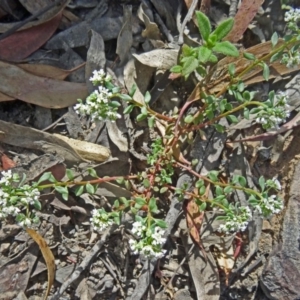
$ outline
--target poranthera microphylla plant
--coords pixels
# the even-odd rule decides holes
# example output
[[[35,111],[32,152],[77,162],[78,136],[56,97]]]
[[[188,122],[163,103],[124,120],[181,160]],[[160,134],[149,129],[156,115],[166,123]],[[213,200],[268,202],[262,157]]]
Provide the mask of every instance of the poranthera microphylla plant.
[[[92,120],[109,120],[114,122],[122,116],[117,112],[122,100],[128,104],[123,114],[129,114],[136,106],[140,111],[136,121],[147,119],[150,127],[155,127],[156,120],[166,127],[166,135],[151,144],[152,151],[147,157],[148,167],[142,172],[134,175],[99,178],[94,169],[89,169],[89,174],[96,179],[87,181],[75,181],[73,172],[68,169],[66,173],[68,180],[58,182],[51,173],[45,173],[36,183],[24,184],[26,177],[21,178],[10,171],[3,171],[0,180],[0,218],[3,220],[14,217],[17,223],[24,227],[29,227],[38,222],[35,211],[41,209],[39,198],[41,191],[47,188],[54,188],[67,201],[70,188],[74,189],[75,195],[79,196],[85,191],[93,195],[99,183],[114,181],[131,189],[131,181],[140,188],[132,190],[132,197],[128,199],[123,197],[116,199],[110,211],[101,208],[92,211],[91,223],[94,230],[100,232],[113,224],[121,224],[123,211],[131,212],[135,217],[135,221],[132,225],[132,237],[129,242],[132,252],[150,258],[161,258],[164,254],[163,246],[166,240],[164,233],[167,224],[159,217],[161,210],[158,204],[159,195],[165,193],[195,200],[200,211],[216,209],[223,215],[218,218],[223,220],[218,230],[222,235],[245,230],[255,210],[265,219],[280,212],[283,207],[283,201],[276,195],[281,188],[279,181],[275,178],[269,179],[259,178],[257,189],[247,188],[247,180],[242,176],[233,176],[225,183],[219,179],[219,170],[210,170],[207,175],[200,175],[192,169],[196,162],[178,161],[173,152],[180,135],[186,135],[212,125],[219,133],[227,130],[218,121],[225,117],[230,123],[238,123],[238,116],[253,120],[265,129],[276,128],[290,116],[287,94],[283,92],[270,91],[267,101],[255,100],[255,92],[248,92],[240,78],[257,66],[261,66],[265,80],[269,78],[269,63],[279,60],[288,67],[292,68],[298,65],[300,61],[299,47],[300,33],[298,26],[300,18],[300,9],[290,9],[285,15],[288,33],[278,47],[279,36],[274,32],[271,41],[272,51],[259,59],[250,53],[244,53],[244,57],[250,61],[240,73],[236,74],[234,65],[230,63],[228,70],[230,77],[218,94],[210,94],[204,87],[211,77],[211,66],[218,63],[220,54],[227,56],[238,56],[239,52],[233,44],[223,40],[233,27],[233,19],[227,19],[212,32],[209,19],[202,12],[195,12],[203,45],[195,48],[183,45],[178,64],[170,70],[177,76],[186,78],[196,71],[200,79],[201,95],[199,100],[187,103],[173,115],[156,113],[149,105],[150,93],[145,93],[144,104],[134,101],[134,89],[127,94],[120,93],[120,89],[112,83],[112,78],[102,70],[94,72],[90,79],[97,88],[84,102],[80,100],[74,108],[78,114],[90,116]],[[177,188],[173,186],[174,168],[184,169],[195,177],[195,185],[191,190],[184,186]],[[248,197],[248,205],[242,206],[232,200],[233,190],[242,190]],[[187,108],[192,105],[200,107],[195,114],[187,114]],[[206,190],[209,185],[214,196],[210,199],[206,198]],[[235,100],[228,101],[225,97],[229,93]],[[44,184],[45,180],[51,183]]]

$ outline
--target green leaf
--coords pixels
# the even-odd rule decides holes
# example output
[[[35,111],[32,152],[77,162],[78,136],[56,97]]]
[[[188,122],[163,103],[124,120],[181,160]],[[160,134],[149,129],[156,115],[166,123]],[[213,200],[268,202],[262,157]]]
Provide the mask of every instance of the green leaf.
[[[149,103],[151,99],[151,95],[149,91],[148,90],[145,94],[144,99],[145,103],[149,104]]]
[[[133,97],[133,95],[134,95],[137,88],[137,85],[135,84],[133,84],[129,92],[129,96]]]
[[[198,164],[199,160],[197,159],[193,159],[191,163],[192,166],[196,166]]]
[[[232,192],[233,190],[230,186],[226,186],[224,189],[224,193],[227,194]]]
[[[222,133],[226,130],[225,129],[224,126],[223,126],[219,124],[214,124],[215,129],[219,132]]]
[[[196,185],[195,183],[196,188],[200,188],[200,187],[204,186],[204,181],[201,179],[199,179],[196,183]]]
[[[141,207],[146,204],[146,200],[142,197],[137,197],[136,196],[135,201],[138,205],[141,205]]]
[[[243,187],[245,187],[247,183],[246,179],[244,178],[246,177],[240,176],[239,175],[239,180],[238,178],[239,184]]]
[[[185,44],[184,43],[181,49],[182,55],[186,57],[191,56],[192,56],[194,52],[193,48],[192,48]]]
[[[228,71],[231,77],[233,77],[235,74],[235,66],[232,62],[230,65],[229,63],[228,70]]]
[[[118,208],[120,205],[120,203],[118,199],[117,199],[114,201],[114,205],[112,205],[116,208]]]
[[[135,106],[133,105],[129,105],[124,109],[123,113],[126,114],[128,114],[132,112],[132,111]]]
[[[179,65],[177,65],[173,66],[170,70],[170,72],[175,73],[181,73],[182,69],[183,68]]]
[[[264,191],[265,187],[265,180],[263,176],[262,175],[259,179],[259,184],[261,188],[262,191]]]
[[[163,228],[167,228],[168,227],[166,222],[160,219],[153,219],[156,224],[160,227]]]
[[[191,56],[189,58],[188,56],[183,65],[182,71],[182,75],[184,76],[187,76],[191,74],[198,66],[198,61],[195,57]]]
[[[263,77],[267,82],[269,79],[270,73],[269,66],[265,63],[263,63]]]
[[[233,18],[229,18],[220,23],[217,28],[213,31],[213,34],[217,36],[217,40],[220,41],[229,34],[233,27],[234,23],[234,22]]]
[[[89,183],[87,183],[86,186],[86,190],[89,194],[93,195],[95,193],[95,189],[93,185]]]
[[[23,173],[22,176],[22,178],[18,185],[18,187],[24,186],[22,185],[24,184],[27,177],[25,173]]]
[[[213,51],[220,53],[227,56],[237,57],[239,56],[239,52],[237,48],[231,43],[227,41],[222,41],[224,42],[219,42],[213,47]]]
[[[151,128],[153,128],[155,123],[155,116],[150,116],[152,117],[148,118],[148,126]]]
[[[218,61],[218,59],[216,55],[212,54],[209,59],[209,61],[213,63],[217,63]]]
[[[195,13],[196,15],[198,26],[199,31],[203,40],[207,42],[211,31],[211,24],[208,17],[200,11],[196,11]]]
[[[38,200],[34,200],[34,201],[33,205],[35,209],[40,211],[42,207],[40,202]]]
[[[133,98],[129,95],[125,94],[121,94],[117,95],[120,96],[118,97],[125,101],[131,101],[132,99]]]
[[[78,186],[75,190],[75,194],[76,196],[80,196],[83,192],[84,190],[84,186],[82,185],[80,186]]]
[[[148,205],[150,212],[157,212],[157,207],[156,200],[153,196],[150,200]]]
[[[147,115],[143,114],[139,114],[136,118],[137,121],[139,122],[147,118]]]
[[[277,60],[280,59],[281,59],[282,55],[282,51],[275,53],[270,59],[270,63],[272,63]]]
[[[206,191],[206,187],[205,186],[201,186],[203,187],[200,187],[199,192],[200,195],[204,195]]]
[[[184,120],[184,122],[188,124],[193,122],[194,118],[192,115],[187,115]]]
[[[237,86],[239,92],[243,92],[245,88],[245,86],[243,82],[241,81],[240,81]]]
[[[117,101],[111,101],[109,102],[109,106],[112,106],[110,107],[116,108],[120,107],[121,104]]]
[[[123,177],[122,178],[118,178],[117,177],[116,182],[121,185],[122,184],[124,184],[124,180],[125,181]]]
[[[250,112],[248,108],[246,106],[244,109],[244,116],[248,121],[250,118]]]
[[[206,202],[203,202],[199,207],[200,212],[201,212],[205,210],[207,206]]]
[[[218,176],[219,172],[217,171],[211,171],[208,173],[208,177],[214,182],[217,182],[218,180]]]
[[[40,182],[48,181],[50,178],[52,174],[51,172],[47,172],[43,174],[38,181],[38,184],[42,183]]]
[[[245,52],[243,54],[244,58],[248,59],[249,60],[255,60],[256,58],[254,54]]]
[[[243,92],[243,97],[246,101],[250,101],[251,100],[251,96],[250,92],[246,90],[246,91]]]
[[[94,177],[95,178],[99,178],[95,170],[96,169],[90,168],[87,169],[87,170],[90,176]]]
[[[214,191],[216,191],[216,195],[218,196],[223,195],[223,188],[219,186],[216,186],[216,190]]]
[[[274,32],[271,38],[272,49],[273,48],[274,48],[278,42],[278,36],[277,32]]]
[[[143,180],[143,184],[145,188],[149,188],[150,187],[150,183],[149,178],[148,180],[147,178]]]
[[[232,123],[238,123],[238,120],[236,116],[232,115],[228,115],[226,118]]]
[[[146,106],[142,106],[144,107],[141,107],[141,114],[146,115],[148,115],[148,111]]]
[[[59,193],[62,194],[67,192],[68,191],[67,187],[57,186],[55,186],[55,190]]]
[[[162,187],[160,190],[161,195],[162,194],[165,193],[168,189],[168,187]]]
[[[69,180],[72,181],[74,179],[74,175],[72,170],[68,169],[66,169],[66,174]]]
[[[210,55],[211,57],[212,52],[213,51],[204,46],[200,46],[198,52],[198,60],[202,63],[206,63],[209,59]]]

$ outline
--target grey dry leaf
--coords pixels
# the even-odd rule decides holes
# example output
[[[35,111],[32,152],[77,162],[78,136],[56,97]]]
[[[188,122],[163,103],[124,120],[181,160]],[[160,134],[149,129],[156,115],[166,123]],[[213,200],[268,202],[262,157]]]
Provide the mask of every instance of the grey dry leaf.
[[[105,47],[104,42],[102,36],[95,31],[91,29],[91,39],[87,54],[87,58],[85,70],[85,79],[88,89],[89,93],[92,93],[95,89],[94,85],[89,80],[92,75],[93,71],[96,70],[104,69],[106,63],[105,52]]]
[[[120,61],[119,65],[123,65],[130,56],[130,50],[132,46],[133,41],[132,30],[132,6],[130,5],[124,5],[123,8],[123,26],[118,36],[117,43],[117,47],[116,52],[119,56]]]
[[[170,49],[156,49],[154,50],[140,54],[133,54],[134,57],[140,62],[145,65],[155,68],[167,70],[176,65],[177,61],[178,54],[178,50]]]
[[[152,79],[153,74],[155,73],[155,69],[146,65],[143,64],[136,60],[132,59],[125,65],[124,70],[124,79],[126,87],[130,92],[131,88],[135,85],[136,86],[136,90],[134,96],[135,101],[140,102],[138,103],[144,104],[144,94],[145,94],[150,83]]]
[[[33,104],[48,108],[61,108],[70,106],[76,103],[78,98],[83,99],[88,95],[86,85],[81,83],[75,83],[52,79],[50,78],[37,76],[27,72],[15,65],[0,61],[0,75],[1,79],[0,86],[0,90],[2,93],[14,98]]]
[[[139,8],[138,11],[138,16],[140,20],[144,22],[146,28],[143,30],[142,35],[144,37],[155,40],[161,40],[161,34],[159,29],[156,23],[153,22],[153,18],[152,11],[148,9],[144,3],[142,3]]]
[[[29,22],[23,26],[20,30],[22,30],[36,26],[50,20],[62,11],[69,1],[70,0],[61,0],[63,1],[59,1],[59,5],[55,5],[41,16],[38,20]],[[0,23],[0,33],[3,33],[7,31],[21,22],[10,22],[8,23]],[[29,2],[37,2],[35,1],[27,1],[23,0],[23,2],[28,2],[27,5],[29,5]],[[48,5],[43,5],[43,9],[46,6]],[[38,11],[34,11],[35,13]]]
[[[36,149],[51,154],[55,153],[64,158],[69,163],[76,163],[81,161],[85,161],[89,159],[99,161],[103,161],[109,158],[110,154],[109,150],[102,146],[90,143],[67,138],[60,135],[53,135],[45,132],[30,128],[5,122],[0,120],[0,141],[12,145],[32,149]],[[80,151],[80,154],[76,151]]]

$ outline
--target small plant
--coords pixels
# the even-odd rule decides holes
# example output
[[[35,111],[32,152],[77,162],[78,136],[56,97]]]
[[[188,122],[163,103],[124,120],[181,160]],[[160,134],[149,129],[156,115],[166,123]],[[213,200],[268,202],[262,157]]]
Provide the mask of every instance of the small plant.
[[[297,24],[300,18],[299,10],[292,9],[285,14],[289,33],[278,47],[279,38],[275,32],[272,37],[272,50],[266,55],[258,58],[247,52],[242,53],[249,63],[237,73],[233,64],[228,67],[228,79],[224,84],[224,88],[216,94],[210,94],[206,87],[210,80],[213,71],[212,67],[218,63],[220,54],[227,56],[239,56],[239,51],[229,42],[223,40],[233,27],[233,19],[222,22],[213,32],[208,18],[202,12],[195,12],[203,45],[195,48],[183,45],[178,65],[173,67],[171,71],[186,78],[194,72],[201,76],[199,84],[200,94],[198,98],[187,102],[172,115],[161,114],[154,111],[149,105],[151,97],[149,92],[145,93],[144,105],[134,100],[134,89],[127,94],[120,93],[120,89],[113,84],[111,77],[102,70],[94,72],[90,79],[97,88],[84,102],[80,99],[75,108],[78,114],[91,116],[92,120],[106,120],[115,121],[122,116],[117,112],[121,101],[128,103],[124,113],[129,115],[135,107],[140,110],[137,121],[148,119],[149,126],[155,127],[155,120],[165,125],[165,135],[151,144],[152,152],[146,156],[148,165],[144,171],[134,175],[99,178],[94,169],[89,169],[89,174],[95,178],[89,181],[76,181],[71,170],[67,170],[67,181],[57,182],[51,173],[45,173],[36,183],[24,184],[25,180],[10,172],[2,172],[0,183],[0,216],[2,220],[13,216],[21,226],[28,227],[39,221],[33,211],[42,209],[38,199],[41,191],[46,188],[53,188],[67,201],[70,188],[74,189],[75,195],[79,196],[85,191],[93,195],[99,183],[114,181],[132,191],[132,197],[128,199],[123,197],[116,199],[109,212],[102,208],[92,212],[91,222],[93,230],[101,232],[113,224],[121,224],[123,212],[133,213],[135,220],[132,225],[132,238],[128,241],[132,252],[150,258],[160,258],[166,253],[163,247],[166,240],[165,232],[167,225],[163,218],[163,213],[158,201],[163,195],[176,196],[184,201],[195,201],[199,212],[213,210],[219,211],[221,221],[218,231],[224,235],[239,231],[245,231],[254,211],[264,218],[269,218],[283,209],[283,202],[276,194],[282,189],[277,178],[269,179],[259,178],[257,187],[249,188],[245,176],[232,176],[226,179],[220,177],[219,170],[210,170],[205,176],[197,173],[192,167],[198,162],[188,162],[180,152],[179,138],[183,136],[188,137],[193,133],[211,126],[220,132],[225,132],[226,128],[220,124],[220,120],[226,118],[229,123],[236,123],[242,118],[251,119],[265,129],[276,128],[290,116],[287,94],[280,92],[271,91],[267,100],[263,102],[255,98],[255,93],[247,90],[241,78],[245,74],[258,66],[262,68],[264,79],[269,80],[269,64],[278,59],[289,67],[294,67],[299,61],[300,31]],[[183,185],[179,188],[174,186],[174,169],[184,170],[194,176],[194,186]],[[247,205],[242,206],[234,201],[233,194],[235,190],[243,191],[248,197]],[[188,108],[192,105],[198,108],[195,113],[188,113]],[[210,188],[213,196],[209,198],[207,192]],[[226,99],[230,94],[231,100]]]

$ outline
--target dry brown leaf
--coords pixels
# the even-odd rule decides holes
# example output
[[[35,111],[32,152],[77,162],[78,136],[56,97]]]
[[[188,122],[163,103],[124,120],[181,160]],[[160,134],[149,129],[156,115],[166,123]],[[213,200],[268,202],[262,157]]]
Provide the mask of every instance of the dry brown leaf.
[[[190,199],[186,204],[185,208],[187,225],[190,235],[194,241],[199,247],[201,249],[203,249],[200,238],[200,231],[203,219],[204,213],[199,211],[199,208],[194,199]]]
[[[109,149],[105,147],[100,145],[78,140],[73,139],[57,134],[53,134],[54,137],[66,142],[67,143],[81,156],[85,159],[98,162],[102,162],[106,160],[110,157],[110,153]]]
[[[227,249],[218,249],[217,254],[217,261],[219,266],[224,272],[226,276],[226,283],[228,283],[228,278],[232,269],[233,269],[235,263],[234,254],[234,250],[232,245]]]
[[[48,286],[46,292],[44,296],[44,300],[46,300],[49,294],[51,288],[53,284],[55,276],[55,259],[52,252],[48,246],[46,242],[35,230],[26,227],[26,231],[30,236],[38,245],[41,251],[47,266],[48,272]]]
[[[81,64],[76,67],[69,70],[61,69],[57,67],[49,65],[39,64],[16,64],[17,67],[19,67],[25,71],[35,75],[38,76],[50,78],[59,80],[63,80],[73,72],[85,66],[85,62]]]
[[[102,146],[87,142],[78,140],[70,139],[64,136],[56,134],[51,134],[38,130],[6,122],[0,120],[0,141],[4,143],[16,146],[40,150],[47,153],[55,153],[66,160],[68,162],[73,162],[92,160],[100,162],[107,160],[110,155],[110,150]]]
[[[58,27],[62,16],[61,12],[53,18],[37,26],[32,27],[21,31],[16,32],[0,41],[0,59],[8,61],[19,61],[26,58],[35,51],[39,49],[51,37]]]
[[[75,104],[78,98],[83,99],[87,97],[88,95],[87,89],[85,84],[60,81],[45,77],[41,77],[31,74],[16,66],[5,62],[0,62],[0,75],[1,79],[0,86],[0,91],[4,94],[24,101],[33,104],[48,108],[59,108],[68,107]]]
[[[56,1],[57,3],[59,2],[59,5],[55,5],[41,16],[37,21],[33,21],[29,22],[20,29],[21,30],[22,30],[36,26],[45,22],[51,19],[62,11],[69,1],[70,0],[63,0],[61,1]],[[21,22],[13,22],[9,23],[0,23],[0,33],[3,33],[7,31],[13,27],[20,23]],[[34,2],[36,1],[32,1],[30,2]]]
[[[241,3],[240,7],[234,19],[234,24],[233,28],[230,33],[226,36],[225,40],[227,40],[233,43],[238,42],[239,38],[240,39],[255,16],[260,6],[263,4],[264,0],[243,0]]]

